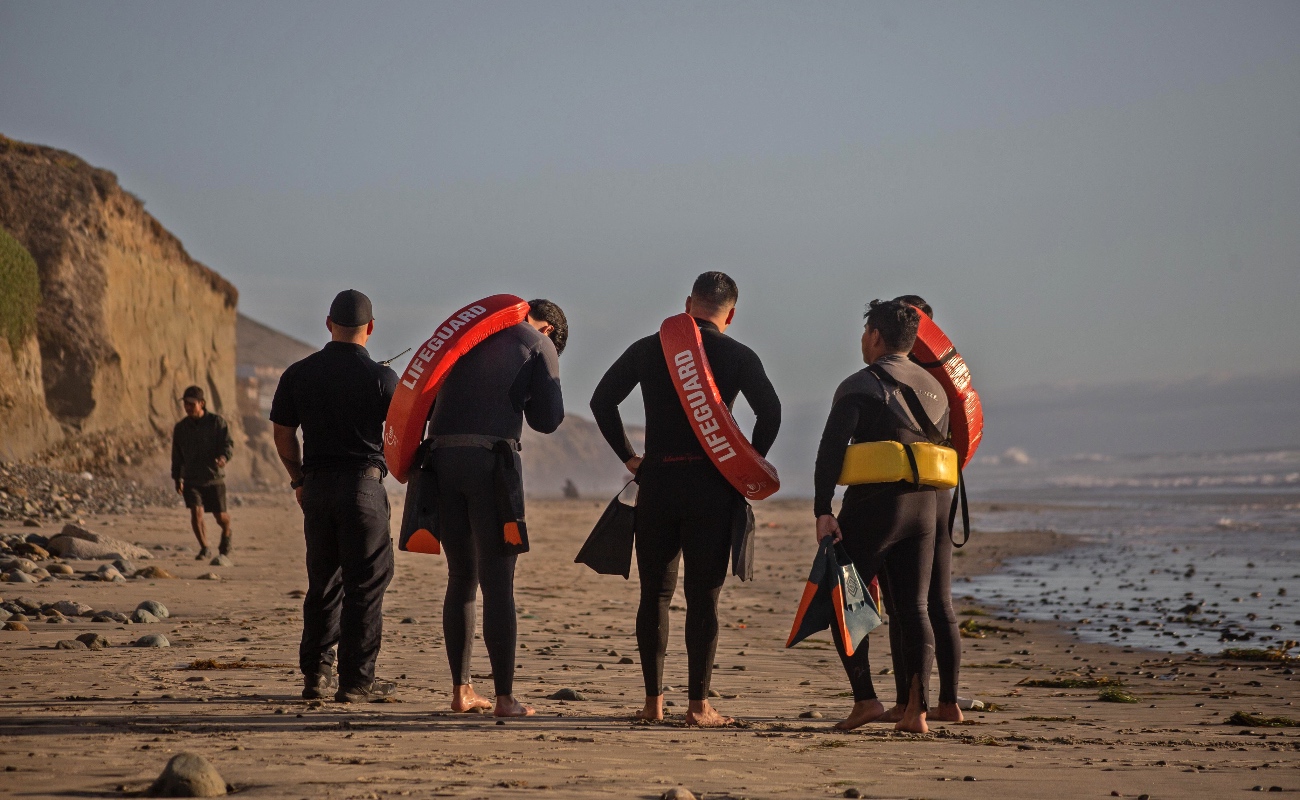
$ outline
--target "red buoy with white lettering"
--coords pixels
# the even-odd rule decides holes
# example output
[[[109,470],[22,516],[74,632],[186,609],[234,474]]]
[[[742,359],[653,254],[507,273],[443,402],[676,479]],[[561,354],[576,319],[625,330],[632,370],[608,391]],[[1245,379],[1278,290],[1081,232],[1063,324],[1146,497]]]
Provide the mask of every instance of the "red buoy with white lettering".
[[[724,402],[714,381],[696,321],[687,312],[667,318],[660,327],[660,341],[674,386],[696,437],[712,462],[732,486],[749,500],[761,500],[775,493],[780,487],[776,469],[757,452],[742,433]]]
[[[515,295],[499,294],[484,299],[460,309],[443,322],[414,355],[401,375],[389,407],[383,430],[384,454],[390,472],[399,482],[406,483],[416,450],[423,440],[425,425],[439,389],[455,362],[473,347],[488,337],[525,320],[529,310],[528,303]]]
[[[952,445],[957,452],[961,466],[968,464],[982,440],[983,417],[980,397],[971,384],[971,375],[968,367],[949,339],[930,317],[922,311],[917,339],[912,351],[912,359],[938,380],[944,389],[949,401]]]

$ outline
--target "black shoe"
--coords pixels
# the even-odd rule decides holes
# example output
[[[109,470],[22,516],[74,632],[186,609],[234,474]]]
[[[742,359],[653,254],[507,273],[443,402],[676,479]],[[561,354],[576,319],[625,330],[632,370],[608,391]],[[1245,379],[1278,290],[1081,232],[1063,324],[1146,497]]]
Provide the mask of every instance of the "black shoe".
[[[229,555],[232,549],[231,538],[230,536],[225,536],[220,539],[219,552],[220,555]]]
[[[196,555],[195,560],[199,561],[207,559],[211,557],[211,552],[210,548],[206,547],[202,547],[198,554]]]
[[[306,700],[315,700],[324,699],[337,690],[338,686],[337,676],[331,671],[304,676],[304,686],[301,697]]]
[[[395,692],[396,687],[395,683],[388,681],[373,680],[367,685],[348,688],[340,688],[335,695],[335,700],[341,702],[354,703],[382,701],[392,696]]]

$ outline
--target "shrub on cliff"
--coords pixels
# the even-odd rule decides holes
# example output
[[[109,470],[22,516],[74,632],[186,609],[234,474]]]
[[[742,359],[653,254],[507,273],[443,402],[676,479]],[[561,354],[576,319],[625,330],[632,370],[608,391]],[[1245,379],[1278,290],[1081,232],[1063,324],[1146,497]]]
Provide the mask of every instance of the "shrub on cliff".
[[[20,346],[33,331],[37,307],[41,296],[37,267],[32,257],[24,247],[0,227],[0,335],[8,340],[11,351],[16,354]]]

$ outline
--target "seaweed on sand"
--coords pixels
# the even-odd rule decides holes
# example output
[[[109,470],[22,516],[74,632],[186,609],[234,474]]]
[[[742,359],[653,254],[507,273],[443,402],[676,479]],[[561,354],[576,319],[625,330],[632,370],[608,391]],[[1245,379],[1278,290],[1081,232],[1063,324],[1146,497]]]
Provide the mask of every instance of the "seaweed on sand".
[[[1139,702],[1137,698],[1120,686],[1109,686],[1101,690],[1097,699],[1102,702],[1123,703],[1135,704]]]
[[[987,633],[1006,633],[1023,634],[1023,631],[990,623],[984,623],[971,618],[966,620],[959,625],[960,635],[965,638],[986,638]]]
[[[1246,712],[1238,711],[1225,720],[1225,724],[1237,725],[1251,727],[1300,727],[1300,721],[1286,717],[1265,717]]]
[[[1102,676],[1094,678],[1071,677],[1065,678],[1033,679],[1025,679],[1016,684],[1021,686],[1041,688],[1076,689],[1088,689],[1118,686],[1122,686],[1122,681],[1112,677]]]

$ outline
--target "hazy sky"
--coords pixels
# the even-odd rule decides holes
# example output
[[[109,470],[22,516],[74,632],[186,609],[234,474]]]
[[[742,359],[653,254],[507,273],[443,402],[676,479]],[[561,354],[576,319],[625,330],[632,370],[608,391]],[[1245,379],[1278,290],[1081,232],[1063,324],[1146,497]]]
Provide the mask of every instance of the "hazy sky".
[[[679,308],[697,272],[722,268],[740,281],[741,302],[733,335],[758,349],[786,402],[824,405],[840,378],[857,368],[862,304],[874,297],[922,293],[966,356],[986,397],[1007,397],[1023,385],[1300,370],[1300,2],[759,3],[69,3],[0,1],[0,133],[68,149],[113,172],[198,258],[237,283],[243,312],[311,342],[320,342],[329,298],[352,286],[373,296],[379,322],[371,352],[381,357],[423,340],[451,309],[495,291],[551,297],[568,311],[573,337],[562,363],[569,408],[583,411],[598,376],[627,344]]]

